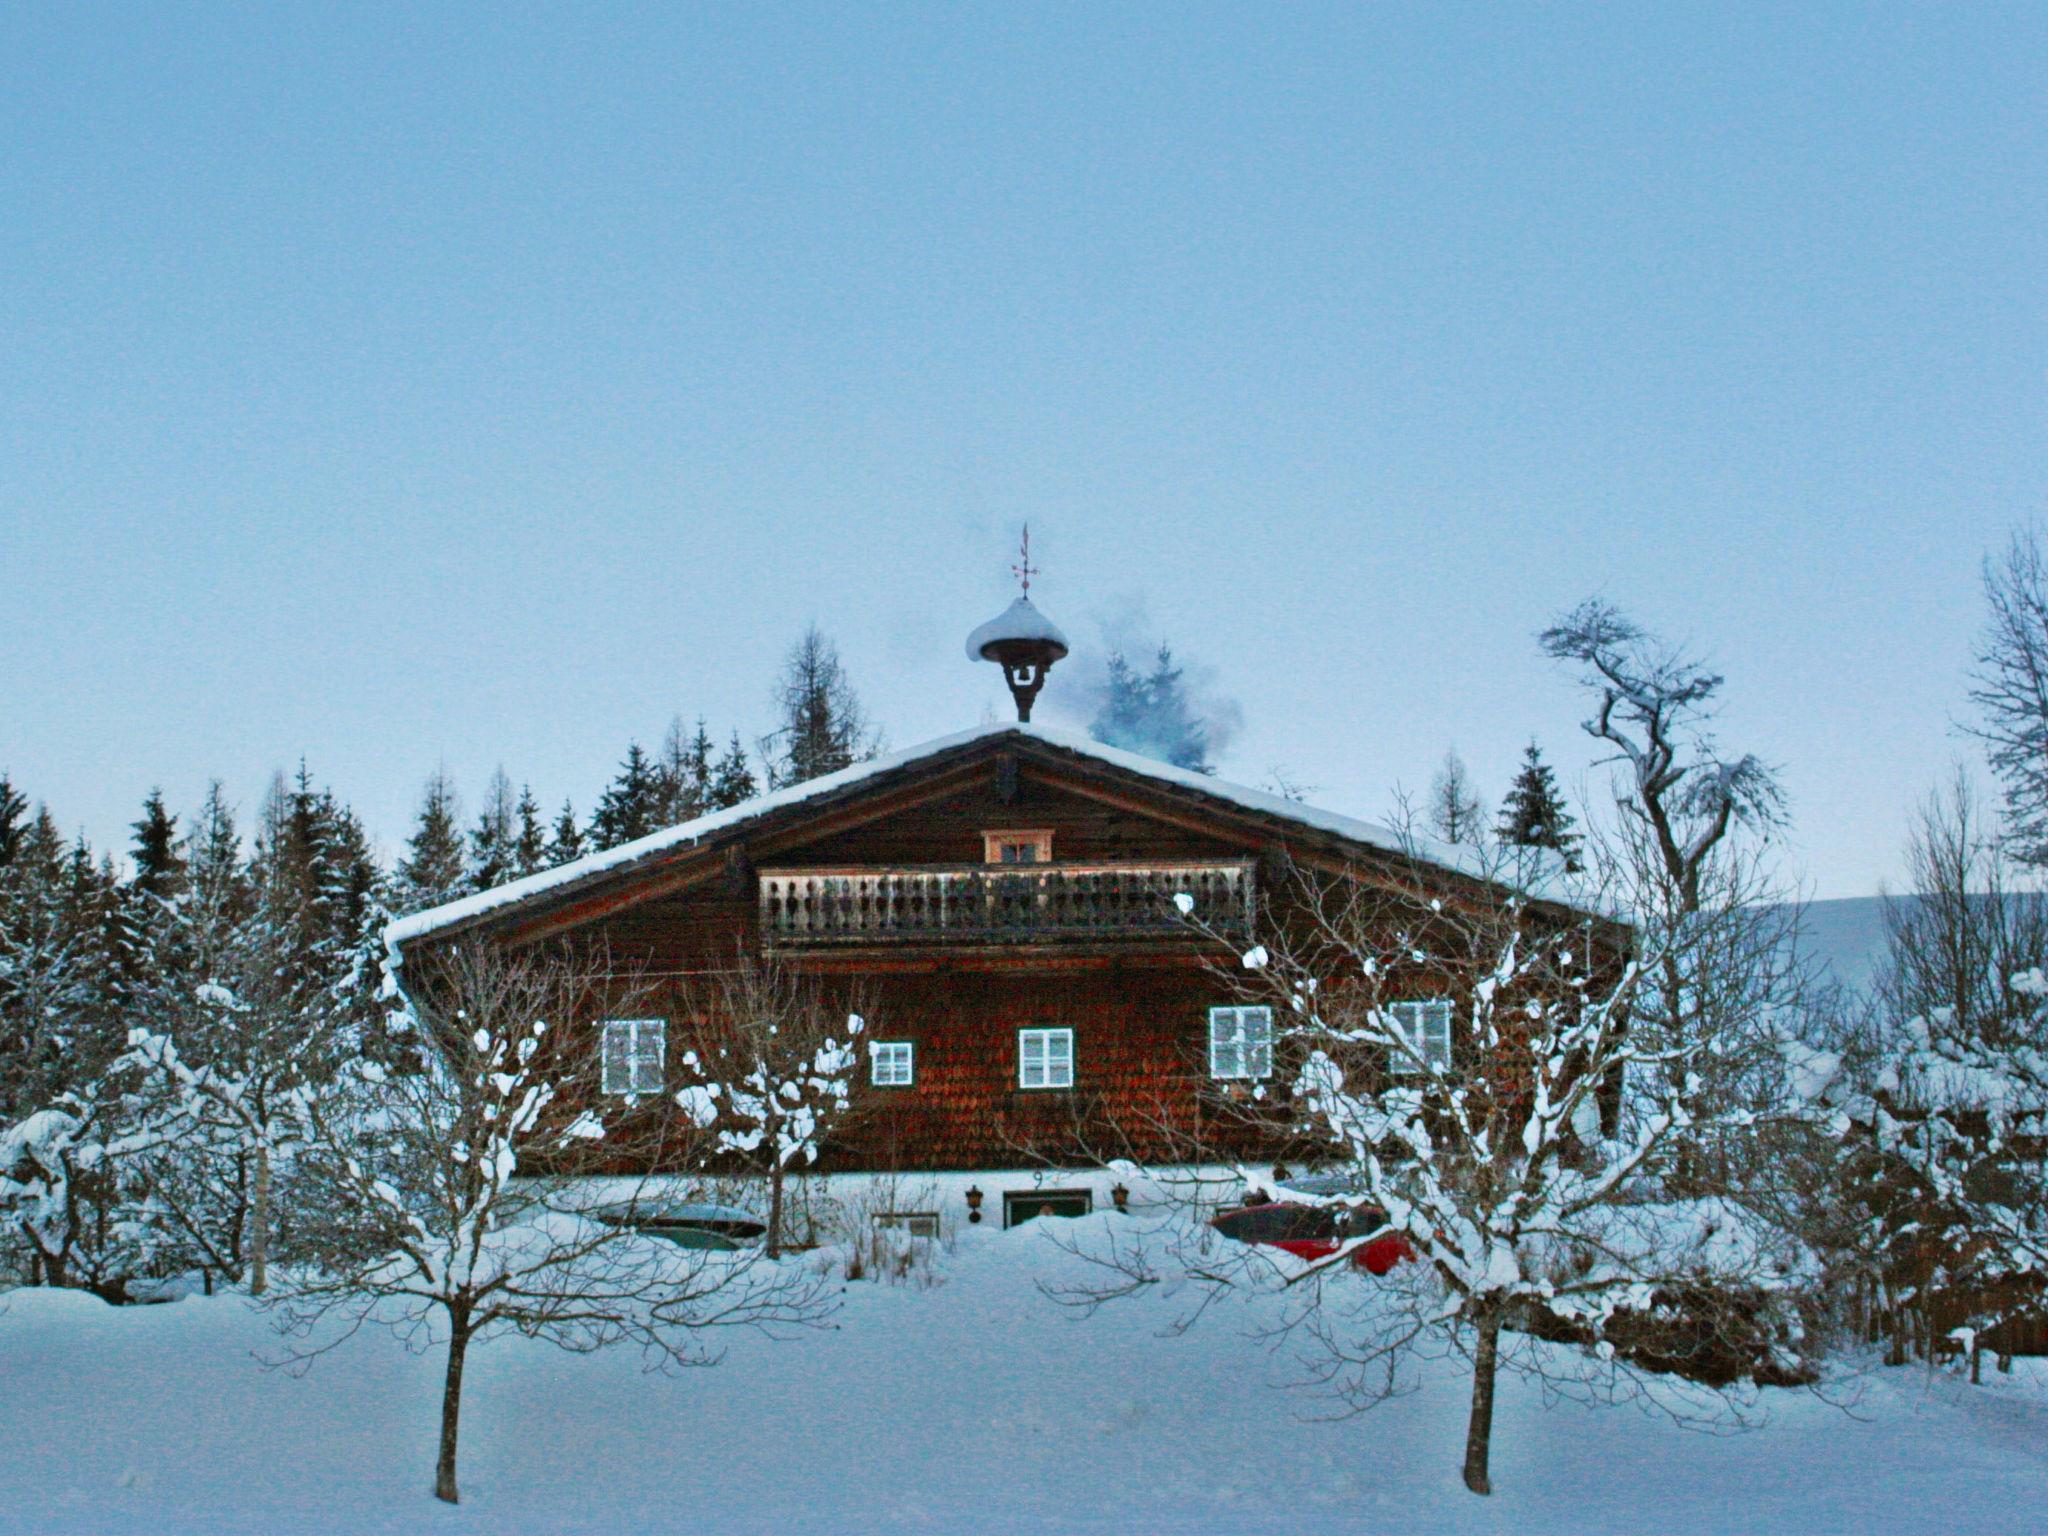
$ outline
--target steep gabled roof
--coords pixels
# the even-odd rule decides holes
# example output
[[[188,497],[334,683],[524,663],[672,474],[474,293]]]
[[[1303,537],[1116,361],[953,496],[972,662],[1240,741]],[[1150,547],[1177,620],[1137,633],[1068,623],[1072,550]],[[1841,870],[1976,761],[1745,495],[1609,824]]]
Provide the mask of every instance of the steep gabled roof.
[[[1499,881],[1499,869],[1488,869],[1471,850],[1427,838],[1406,837],[1383,825],[1312,807],[1269,792],[1237,785],[1099,743],[1086,735],[1037,724],[1005,722],[946,736],[766,795],[465,898],[394,920],[385,929],[386,949],[396,961],[401,947],[427,936],[470,925],[498,913],[559,898],[712,841],[725,834],[812,804],[844,799],[864,785],[1004,738],[1047,747],[1214,802],[1218,809],[1240,811],[1489,882]]]

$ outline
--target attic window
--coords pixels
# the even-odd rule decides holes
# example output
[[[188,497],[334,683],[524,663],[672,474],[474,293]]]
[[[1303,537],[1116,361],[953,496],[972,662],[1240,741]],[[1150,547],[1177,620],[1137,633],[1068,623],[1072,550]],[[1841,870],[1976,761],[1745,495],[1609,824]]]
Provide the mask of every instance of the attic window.
[[[984,832],[984,859],[987,864],[1038,864],[1052,862],[1052,830],[1001,830]]]

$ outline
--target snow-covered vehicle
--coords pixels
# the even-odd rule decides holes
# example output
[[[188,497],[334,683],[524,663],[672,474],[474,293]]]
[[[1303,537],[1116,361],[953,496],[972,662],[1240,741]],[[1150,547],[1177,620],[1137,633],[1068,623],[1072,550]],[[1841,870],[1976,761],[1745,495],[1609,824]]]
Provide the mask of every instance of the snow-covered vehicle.
[[[704,1202],[686,1202],[649,1209],[616,1209],[600,1213],[599,1219],[615,1225],[626,1226],[684,1248],[725,1251],[734,1251],[760,1243],[767,1230],[766,1220],[743,1208]]]
[[[1349,1262],[1375,1276],[1386,1274],[1397,1264],[1416,1256],[1406,1236],[1396,1231],[1378,1231],[1386,1225],[1384,1212],[1370,1205],[1331,1206],[1271,1201],[1253,1204],[1219,1214],[1210,1223],[1219,1233],[1236,1241],[1274,1247],[1306,1260],[1325,1258],[1354,1237],[1378,1233],[1353,1251]]]

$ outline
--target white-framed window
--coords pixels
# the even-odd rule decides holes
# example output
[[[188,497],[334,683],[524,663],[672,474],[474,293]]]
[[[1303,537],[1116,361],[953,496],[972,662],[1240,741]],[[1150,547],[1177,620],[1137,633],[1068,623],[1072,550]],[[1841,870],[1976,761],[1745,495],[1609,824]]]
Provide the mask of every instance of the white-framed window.
[[[985,863],[993,864],[1043,864],[1051,861],[1053,832],[1047,829],[983,831]]]
[[[1221,1080],[1264,1080],[1272,1075],[1273,1035],[1271,1007],[1261,1006],[1220,1006],[1209,1009],[1209,1070],[1212,1078]]]
[[[1074,1031],[1070,1028],[1044,1028],[1019,1030],[1019,1087],[1025,1089],[1063,1089],[1072,1087],[1074,1080]]]
[[[876,1086],[891,1087],[911,1086],[914,1082],[914,1043],[909,1041],[876,1041],[871,1044],[871,1083]]]
[[[660,1018],[605,1021],[602,1026],[602,1083],[604,1094],[634,1096],[657,1093],[662,1089],[665,1071],[666,1020]]]
[[[1396,1002],[1387,1008],[1396,1029],[1411,1047],[1409,1052],[1395,1051],[1390,1053],[1389,1070],[1396,1074],[1414,1074],[1423,1070],[1415,1058],[1419,1057],[1440,1072],[1451,1065],[1452,1004],[1448,999]]]

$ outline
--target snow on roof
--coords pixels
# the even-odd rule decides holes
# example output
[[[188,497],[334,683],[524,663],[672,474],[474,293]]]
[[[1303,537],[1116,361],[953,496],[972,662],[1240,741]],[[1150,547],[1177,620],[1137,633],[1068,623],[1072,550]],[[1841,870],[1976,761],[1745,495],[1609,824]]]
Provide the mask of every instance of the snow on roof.
[[[563,887],[582,884],[608,871],[631,866],[662,853],[699,844],[718,833],[983,740],[1013,734],[1249,810],[1480,878],[1498,879],[1501,873],[1470,850],[1422,836],[1405,837],[1386,826],[1313,807],[1269,792],[1235,784],[1100,743],[1084,734],[1033,723],[1000,722],[945,736],[820,777],[451,902],[394,920],[383,931],[391,964],[399,964],[401,945]]]
[[[1050,642],[1064,656],[1070,648],[1064,634],[1032,604],[1027,596],[1020,596],[1001,614],[972,631],[966,641],[966,650],[969,660],[985,661],[984,647],[998,642],[1023,640]]]

